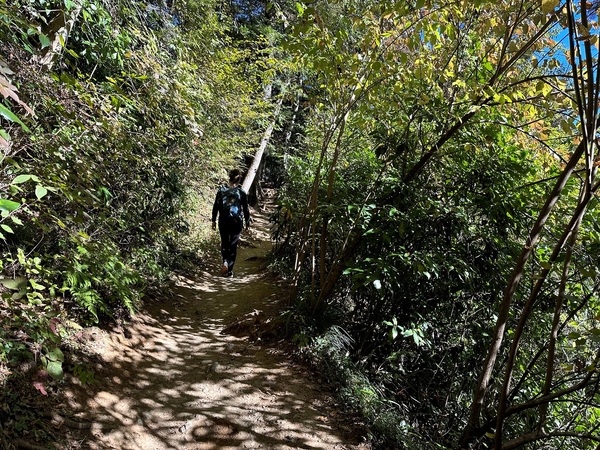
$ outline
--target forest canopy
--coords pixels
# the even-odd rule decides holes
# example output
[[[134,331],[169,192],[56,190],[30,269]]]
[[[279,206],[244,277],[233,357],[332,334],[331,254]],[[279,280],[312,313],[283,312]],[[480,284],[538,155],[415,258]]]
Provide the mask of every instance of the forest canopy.
[[[0,102],[2,285],[0,368],[7,375],[20,359],[42,356],[42,364],[56,379],[61,378],[69,333],[83,324],[125,321],[172,270],[203,258],[209,238],[207,209],[214,188],[231,165],[245,167],[261,141],[267,154],[252,189],[260,201],[261,181],[277,184],[278,206],[273,218],[273,267],[290,285],[289,307],[283,313],[290,335],[336,388],[348,408],[361,412],[382,448],[596,448],[600,441],[598,348],[600,227],[597,221],[597,135],[599,94],[597,2],[548,0],[449,0],[269,2],[260,1],[143,3],[130,0],[88,1],[5,0],[0,3]]]

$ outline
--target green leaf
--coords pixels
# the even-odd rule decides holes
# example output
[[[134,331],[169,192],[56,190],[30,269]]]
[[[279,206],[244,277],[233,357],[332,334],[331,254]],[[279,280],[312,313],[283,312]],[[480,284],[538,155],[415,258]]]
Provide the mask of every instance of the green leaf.
[[[38,35],[41,46],[41,49],[43,49],[50,46],[51,42],[49,38],[45,34],[41,33]]]
[[[12,290],[18,291],[27,286],[27,279],[24,277],[17,277],[15,278],[0,278],[0,284],[6,288]]]
[[[11,184],[19,184],[24,183],[28,181],[32,178],[32,176],[27,174],[21,174],[23,175],[18,175],[12,182]]]
[[[58,361],[49,361],[46,369],[48,373],[53,379],[60,380],[64,377],[64,374],[62,366],[62,362]]]
[[[0,211],[9,211],[7,212],[13,211],[17,209],[21,206],[21,204],[16,202],[5,199],[0,199]]]
[[[560,2],[560,0],[542,0],[542,11],[546,14],[550,13],[557,7]]]
[[[581,274],[583,277],[590,278],[595,278],[596,274],[596,271],[592,268],[590,269],[583,269],[581,270]]]
[[[1,116],[8,120],[12,122],[15,122],[21,125],[24,130],[29,131],[28,127],[9,109],[2,104],[0,102],[0,116]]]
[[[31,279],[30,278],[29,282],[33,289],[37,291],[42,291],[46,289],[46,286],[42,284],[36,282],[35,280]]]
[[[14,232],[11,227],[5,224],[0,224],[0,226],[3,230],[7,232],[7,233],[14,234]]]
[[[569,121],[565,120],[561,120],[560,125],[563,132],[568,133],[572,133],[573,131],[573,130]]]
[[[48,352],[46,356],[50,361],[57,361],[64,362],[65,358],[63,352],[57,347],[55,347]]]
[[[43,186],[38,184],[36,187],[35,192],[36,196],[38,199],[42,199],[47,194],[48,190]]]
[[[17,225],[23,225],[23,223],[19,218],[15,216],[11,216],[11,218],[12,222],[16,224]]]

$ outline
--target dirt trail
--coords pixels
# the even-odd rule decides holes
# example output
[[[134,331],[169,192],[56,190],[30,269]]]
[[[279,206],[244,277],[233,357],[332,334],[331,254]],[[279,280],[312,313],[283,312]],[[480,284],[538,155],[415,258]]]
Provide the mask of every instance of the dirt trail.
[[[251,323],[260,312],[273,308],[281,294],[272,278],[261,270],[262,260],[269,247],[265,218],[258,215],[251,236],[245,236],[246,244],[239,249],[235,278],[227,279],[218,275],[218,265],[208,271],[200,271],[192,278],[179,277],[175,282],[174,299],[152,303],[128,328],[127,333],[92,336],[102,355],[103,367],[96,383],[76,386],[67,393],[69,408],[77,419],[94,420],[89,431],[80,436],[81,448],[133,450],[186,449],[367,449],[360,436],[335,409],[331,398],[306,370],[290,361],[282,351],[274,346],[223,332],[226,327],[241,318]]]

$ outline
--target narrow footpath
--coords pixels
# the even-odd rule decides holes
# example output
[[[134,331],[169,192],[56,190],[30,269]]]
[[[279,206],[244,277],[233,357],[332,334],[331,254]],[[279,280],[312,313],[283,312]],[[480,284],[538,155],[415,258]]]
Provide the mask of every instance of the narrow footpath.
[[[262,270],[265,255],[270,247],[266,218],[258,214],[238,253],[235,277],[229,280],[218,274],[218,265],[200,271],[192,278],[180,277],[175,280],[172,298],[151,302],[144,313],[137,316],[124,333],[105,333],[98,331],[88,337],[101,356],[94,383],[76,385],[68,391],[66,399],[72,418],[92,424],[73,436],[71,448],[136,450],[182,449],[187,450],[220,449],[369,449],[362,436],[364,432],[336,409],[334,400],[308,370],[293,362],[285,352],[275,344],[249,338],[247,332],[257,321],[272,313],[282,294],[273,277]]]

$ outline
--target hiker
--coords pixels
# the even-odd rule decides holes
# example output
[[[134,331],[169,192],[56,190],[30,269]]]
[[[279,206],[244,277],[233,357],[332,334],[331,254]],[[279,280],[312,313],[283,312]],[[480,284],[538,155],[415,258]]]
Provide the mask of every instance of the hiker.
[[[217,192],[213,206],[212,213],[212,227],[214,231],[216,227],[217,214],[219,218],[218,224],[221,241],[221,252],[223,260],[223,264],[220,271],[222,275],[229,277],[233,277],[233,268],[235,263],[237,248],[244,222],[248,230],[250,222],[250,216],[248,205],[247,194],[239,185],[241,178],[241,174],[238,169],[234,169],[229,172],[229,180],[228,185],[221,187]]]

